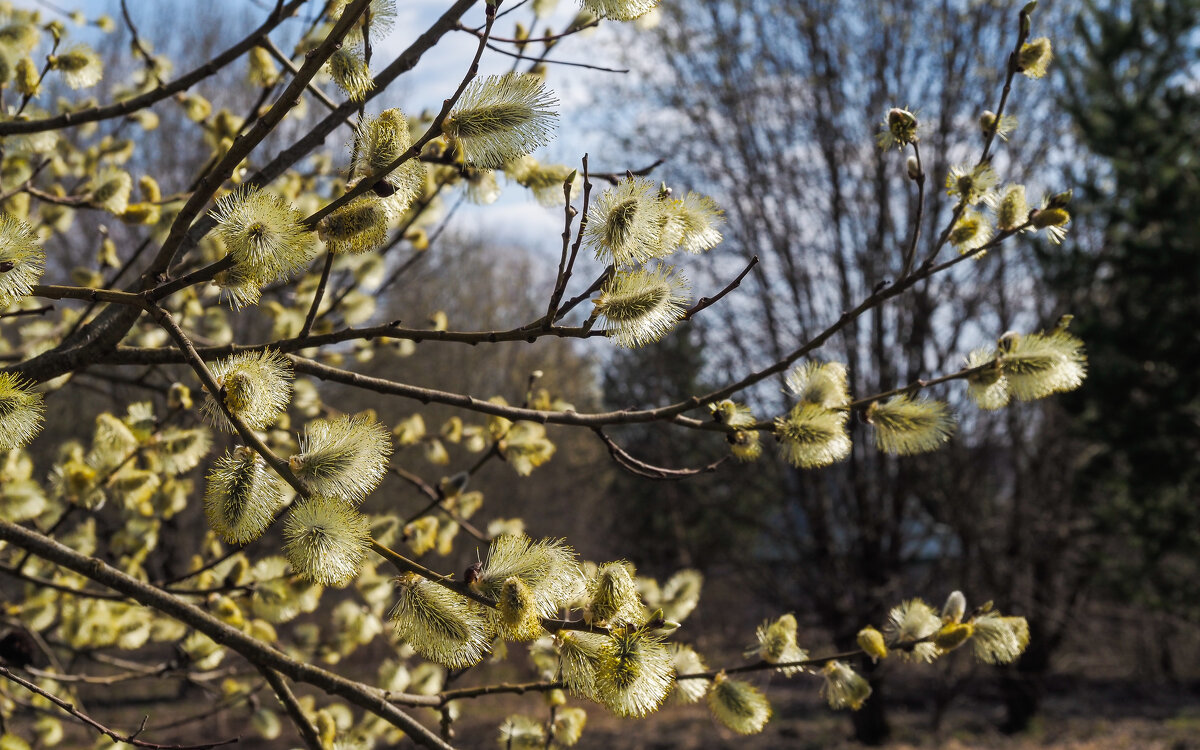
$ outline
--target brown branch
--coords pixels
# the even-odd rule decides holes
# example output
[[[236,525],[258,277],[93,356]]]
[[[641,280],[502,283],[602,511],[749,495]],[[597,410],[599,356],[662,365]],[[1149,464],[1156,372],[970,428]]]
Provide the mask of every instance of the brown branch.
[[[140,56],[148,73],[152,75],[160,88],[164,85],[150,54],[143,44],[138,31],[129,13],[126,0],[121,0],[120,6],[124,22],[131,34],[132,38],[131,46],[138,56]]]
[[[501,683],[483,686],[445,690],[437,695],[443,705],[455,700],[500,694],[523,694],[529,692],[543,692],[565,688],[565,683],[558,681],[538,681],[525,683]]]
[[[912,145],[917,167],[917,175],[915,179],[917,186],[917,203],[915,216],[913,222],[913,233],[908,247],[904,255],[902,270],[899,278],[905,278],[911,271],[921,232],[924,213],[926,175],[921,161],[919,145],[915,140]]]
[[[266,51],[289,71],[294,75],[299,74],[299,69],[268,37],[264,37],[260,45]],[[306,89],[328,109],[336,111],[339,106],[315,84],[309,80]]]
[[[30,309],[19,310],[11,312],[0,313],[0,319],[34,315],[43,315],[55,309],[54,305],[47,305]]]
[[[0,540],[31,551],[38,556],[93,580],[192,627],[242,656],[256,666],[274,670],[294,681],[305,682],[375,714],[404,731],[419,744],[440,750],[452,750],[436,734],[384,699],[384,691],[343,677],[315,666],[295,660],[216,618],[207,612],[153,586],[138,580],[99,560],[79,553],[36,532],[0,519]],[[438,698],[431,696],[389,694],[390,701],[415,706],[436,706]]]
[[[725,456],[705,466],[692,469],[673,469],[657,466],[640,460],[630,454],[622,448],[599,428],[594,428],[593,432],[603,441],[610,454],[618,465],[631,473],[648,479],[664,481],[676,481],[701,474],[714,472],[724,463],[728,460],[729,456]]]
[[[486,24],[476,51],[468,70],[452,96],[444,100],[443,105],[424,134],[404,153],[385,166],[360,180],[353,188],[305,219],[305,224],[314,228],[324,217],[370,190],[382,179],[408,161],[419,157],[426,144],[440,136],[443,123],[456,103],[470,83],[478,75],[479,63],[486,44],[486,40],[495,21],[496,7],[489,3],[486,7]]]
[[[701,297],[696,304],[687,310],[682,317],[682,320],[690,320],[693,316],[716,303],[734,289],[738,287],[747,274],[759,263],[759,257],[755,254],[744,269],[739,273],[737,277],[713,297]]]
[[[541,63],[583,68],[597,71],[622,74],[629,73],[629,69],[622,69],[606,67],[588,63],[571,61],[555,60],[548,59],[544,56],[532,57],[513,52],[488,43],[486,48],[519,61],[532,61],[536,63]]]
[[[0,136],[56,130],[118,117],[137,111],[186,89],[215,73],[256,45],[259,39],[271,31],[307,0],[291,0],[286,6],[270,15],[264,23],[239,42],[203,65],[170,83],[113,105],[94,107],[53,117],[26,121],[11,120],[0,123]]]
[[[196,744],[160,744],[138,739],[137,735],[145,728],[145,718],[141,728],[130,734],[121,734],[82,712],[72,703],[15,674],[6,667],[0,665],[0,676],[44,698],[57,706],[82,723],[91,727],[101,734],[110,738],[115,742],[124,742],[138,747],[149,748],[153,750],[201,750],[228,745],[238,742],[239,738]]]
[[[546,329],[553,327],[562,297],[570,280],[588,222],[588,211],[590,203],[590,196],[593,185],[589,179],[588,162],[588,155],[584,154],[582,161],[584,184],[582,215],[577,231],[575,242],[571,246],[568,260],[568,243],[570,239],[570,226],[575,213],[570,204],[571,182],[564,183],[566,226],[563,233],[563,248],[555,287],[541,328]]]
[[[142,276],[141,286],[143,290],[150,289],[160,282],[157,277],[167,271],[173,259],[187,237],[192,222],[220,187],[233,173],[237,166],[283,119],[299,99],[309,82],[320,70],[331,55],[340,47],[342,39],[357,19],[369,6],[371,0],[352,0],[327,36],[318,47],[307,54],[303,65],[268,112],[259,119],[250,130],[235,141],[221,159],[203,179],[173,221],[170,230],[159,251]]]
[[[323,750],[323,744],[314,725],[310,722],[284,678],[278,673],[270,669],[260,668],[261,672],[272,688],[295,726],[306,746],[311,750]]]
[[[311,305],[297,338],[304,339],[309,336],[316,318],[332,268],[335,257],[334,252],[326,251],[325,261]]]

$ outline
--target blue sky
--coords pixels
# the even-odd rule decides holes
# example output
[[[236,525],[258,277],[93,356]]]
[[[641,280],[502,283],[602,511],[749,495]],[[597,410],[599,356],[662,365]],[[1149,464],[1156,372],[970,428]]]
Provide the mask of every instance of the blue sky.
[[[590,153],[593,169],[618,171],[642,165],[625,162],[602,116],[594,115],[595,88],[607,85],[615,74],[551,65],[549,83],[561,102],[558,136],[552,144],[535,154],[541,161],[577,164],[584,153]],[[490,240],[545,250],[557,257],[562,229],[562,211],[542,207],[517,186],[507,186],[499,202],[490,206],[461,205],[456,215],[459,226]],[[395,83],[373,103],[377,109],[398,106],[410,113],[437,108],[459,83],[478,43],[474,35],[453,31],[423,57],[418,66]],[[397,0],[397,20],[388,35],[373,40],[375,69],[385,66],[450,6],[449,0]],[[183,20],[195,6],[191,0],[129,0],[130,12],[142,36],[161,50],[169,45],[170,24]],[[620,30],[615,23],[586,33],[586,38],[568,38],[551,53],[550,59],[581,61],[611,67],[621,67]],[[41,10],[49,17],[61,16],[56,10],[82,10],[90,20],[107,13],[121,25],[121,0],[16,0],[15,6]],[[227,9],[232,21],[226,35],[231,42],[260,21],[271,4],[265,0],[212,0],[216,7]],[[575,0],[559,0],[556,12],[536,24],[534,36],[547,27],[561,31],[579,10]],[[496,23],[495,35],[511,37],[516,20],[530,27],[534,21],[531,3],[522,5]],[[510,71],[513,59],[488,50],[481,61],[481,75]],[[483,23],[482,1],[463,20],[475,27]],[[186,71],[199,61],[179,60],[174,75]],[[72,29],[78,39],[96,35],[95,29]],[[512,0],[501,11],[519,5]],[[178,15],[162,11],[177,8]]]

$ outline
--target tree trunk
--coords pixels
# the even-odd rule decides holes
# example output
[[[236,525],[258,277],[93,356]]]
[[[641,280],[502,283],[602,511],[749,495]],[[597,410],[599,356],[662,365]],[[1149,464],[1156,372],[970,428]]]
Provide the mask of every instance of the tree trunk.
[[[882,677],[871,664],[864,664],[861,671],[871,684],[872,690],[871,696],[858,711],[851,712],[855,738],[861,744],[869,746],[879,746],[884,744],[890,736],[890,728],[886,714],[886,701],[884,695]]]
[[[1006,718],[1000,729],[1009,734],[1026,732],[1039,712],[1044,690],[1044,680],[1049,668],[1053,645],[1034,639],[1031,643],[1014,668],[1009,670],[1002,679],[1002,688],[1006,709]]]

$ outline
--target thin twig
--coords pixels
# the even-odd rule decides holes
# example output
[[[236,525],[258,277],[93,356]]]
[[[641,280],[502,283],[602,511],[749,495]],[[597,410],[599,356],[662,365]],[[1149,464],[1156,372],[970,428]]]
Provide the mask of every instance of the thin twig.
[[[239,738],[196,744],[160,744],[138,739],[137,735],[143,730],[140,729],[130,734],[121,734],[110,728],[81,711],[72,703],[11,672],[8,668],[0,665],[0,675],[12,682],[48,700],[81,722],[117,742],[124,742],[138,747],[149,748],[153,750],[201,750],[228,745],[238,742]],[[145,727],[145,719],[141,727]]]

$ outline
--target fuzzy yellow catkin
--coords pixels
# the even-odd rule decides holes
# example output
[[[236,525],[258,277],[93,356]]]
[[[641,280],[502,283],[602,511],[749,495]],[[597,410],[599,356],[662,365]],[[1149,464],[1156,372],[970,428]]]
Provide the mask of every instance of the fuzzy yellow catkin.
[[[18,60],[15,68],[14,75],[17,91],[24,96],[33,97],[37,95],[40,89],[40,74],[36,64],[30,57],[26,56]]]
[[[553,109],[557,102],[540,77],[527,74],[510,73],[473,79],[443,123],[443,133],[454,142],[461,145],[466,162],[471,166],[488,169],[498,169],[548,143],[554,132],[557,116]]]
[[[797,622],[793,614],[787,613],[776,620],[764,623],[756,629],[757,646],[745,653],[749,657],[756,656],[771,664],[803,661],[807,657],[807,653],[798,647],[796,642]],[[792,666],[779,669],[784,674],[791,675],[801,671],[800,667]]]
[[[914,398],[905,394],[893,398],[886,402],[874,402],[868,408],[865,415],[866,421],[874,427],[877,447],[882,451],[896,455],[910,455],[931,451],[943,444],[954,432],[955,422],[948,406],[942,402],[921,398]]]
[[[814,403],[798,403],[787,415],[776,418],[774,432],[779,442],[780,453],[791,465],[803,468],[814,468],[828,465],[844,459],[849,455],[852,445],[846,429],[847,412],[840,410],[831,410]]]
[[[52,55],[48,59],[52,68],[61,74],[64,80],[70,88],[75,89],[83,88],[92,86],[99,82],[103,74],[103,64],[99,56],[89,46],[82,44],[78,44],[56,55]]]
[[[213,363],[210,367],[213,377],[222,390],[221,397],[229,411],[251,429],[264,429],[277,421],[290,401],[292,389],[291,384],[293,375],[290,359],[274,350],[264,350],[257,352],[243,352]],[[211,393],[207,394],[202,411],[214,427],[232,433],[237,431]]]
[[[204,501],[205,514],[212,530],[228,544],[244,544],[259,537],[271,522],[282,501],[282,488],[278,476],[268,468],[259,456],[246,447],[239,447],[217,460],[209,474]]]
[[[507,640],[527,641],[537,639],[542,632],[534,595],[520,578],[514,576],[505,580],[501,588],[497,603],[501,636]]]
[[[379,485],[387,471],[388,459],[392,451],[390,435],[386,428],[366,413],[309,421],[300,440],[301,452],[289,458],[289,466],[316,493],[337,496],[353,502],[360,501]]]
[[[673,670],[671,657],[662,640],[648,631],[635,628],[625,628],[614,632],[604,643],[597,658],[595,674],[596,696],[608,709],[619,716],[640,717],[655,711],[666,697],[673,683]]]
[[[6,214],[0,214],[0,310],[4,309],[20,298],[30,293],[32,287],[41,277],[44,270],[45,254],[39,245],[33,229],[26,223]]]
[[[1052,58],[1052,46],[1050,40],[1045,37],[1038,37],[1022,45],[1017,56],[1017,70],[1030,78],[1036,79],[1044,77]]]
[[[318,235],[326,244],[330,252],[338,253],[357,254],[372,250],[384,244],[387,239],[389,216],[388,208],[375,196],[364,196],[355,199],[337,209],[322,219],[318,225]]]
[[[821,672],[825,679],[821,692],[830,706],[835,709],[848,708],[852,710],[858,710],[870,695],[872,690],[868,682],[847,665],[840,661],[835,660],[828,663]]]
[[[866,626],[858,632],[856,640],[860,648],[870,657],[875,661],[887,657],[888,651],[882,633],[872,626]]]
[[[848,376],[845,365],[838,362],[823,363],[811,361],[798,365],[789,372],[785,381],[787,389],[802,403],[818,405],[826,409],[836,409],[849,403]]]
[[[366,517],[356,511],[341,499],[315,495],[300,501],[291,509],[284,529],[285,553],[294,570],[306,579],[325,586],[343,586],[355,577],[365,560],[370,541],[370,525]]]
[[[670,267],[661,267],[651,270],[643,269],[616,271],[601,289],[601,295],[593,301],[597,315],[602,321],[609,335],[622,347],[633,348],[657,341],[670,332],[682,318],[689,300],[687,279]]]
[[[640,264],[663,254],[663,226],[667,219],[666,204],[658,198],[658,187],[645,178],[631,177],[602,193],[589,210],[589,222],[584,234],[585,240],[594,251],[598,259],[622,267]]]
[[[589,581],[588,590],[588,602],[584,610],[584,617],[589,622],[615,625],[631,623],[641,620],[642,612],[641,600],[627,564],[623,562],[614,562],[601,565]]]
[[[467,600],[443,587],[414,574],[405,574],[396,580],[397,601],[389,614],[398,635],[422,656],[448,668],[461,669],[478,663],[489,648],[490,639],[487,633],[486,622],[480,611]]]
[[[601,18],[619,21],[633,21],[649,13],[657,7],[660,0],[582,0],[583,9]]]
[[[934,635],[932,641],[934,645],[944,652],[952,651],[965,643],[974,633],[974,625],[967,623],[949,622],[941,627]]]
[[[749,683],[728,678],[722,673],[717,675],[708,691],[708,704],[714,717],[724,725],[738,734],[747,735],[761,732],[772,715],[771,707],[764,695]]]

